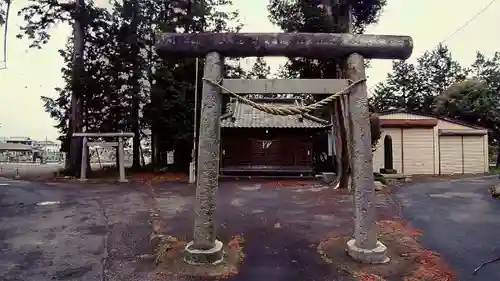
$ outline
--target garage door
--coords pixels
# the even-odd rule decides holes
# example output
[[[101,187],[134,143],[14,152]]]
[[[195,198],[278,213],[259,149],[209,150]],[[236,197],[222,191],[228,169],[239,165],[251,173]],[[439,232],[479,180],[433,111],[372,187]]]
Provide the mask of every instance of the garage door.
[[[481,136],[463,136],[463,149],[464,157],[463,161],[464,169],[464,173],[485,173],[485,157],[484,153],[485,153],[483,137]]]
[[[402,172],[405,174],[434,174],[434,133],[433,129],[403,129],[403,168]]]
[[[462,136],[441,136],[439,140],[440,162],[440,174],[459,174],[463,173],[462,160]]]
[[[485,166],[485,149],[483,136],[440,136],[440,145],[439,149],[440,153],[440,174],[454,174],[461,173],[470,174],[483,173],[486,171]]]

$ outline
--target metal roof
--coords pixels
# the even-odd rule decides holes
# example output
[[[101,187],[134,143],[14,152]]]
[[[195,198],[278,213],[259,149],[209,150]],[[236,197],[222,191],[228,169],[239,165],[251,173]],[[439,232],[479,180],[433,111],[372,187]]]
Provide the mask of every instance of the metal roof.
[[[479,130],[487,130],[486,128],[472,124],[459,120],[431,113],[425,113],[414,111],[402,109],[394,109],[390,110],[384,111],[378,113],[379,116],[387,115],[397,113],[403,113],[416,115],[433,118],[441,120],[471,128]]]
[[[18,143],[0,143],[0,150],[7,151],[31,151],[35,149],[32,146]]]
[[[328,127],[330,123],[323,119],[307,114],[299,115],[283,116],[273,115],[256,109],[251,106],[238,101],[232,100],[228,106],[228,112],[221,116],[221,127],[224,128],[324,128]],[[252,100],[261,104],[271,104],[277,107],[290,107],[295,105],[298,99],[286,99],[279,98],[275,99],[254,99]]]

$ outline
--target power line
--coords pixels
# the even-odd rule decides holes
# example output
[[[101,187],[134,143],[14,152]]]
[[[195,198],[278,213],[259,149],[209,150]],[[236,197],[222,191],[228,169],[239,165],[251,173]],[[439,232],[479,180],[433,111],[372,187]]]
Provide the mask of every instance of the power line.
[[[453,37],[461,31],[471,23],[475,20],[483,13],[491,7],[497,0],[492,0],[482,9],[477,13],[470,19],[461,26],[451,34],[439,43],[441,44],[447,41]]]

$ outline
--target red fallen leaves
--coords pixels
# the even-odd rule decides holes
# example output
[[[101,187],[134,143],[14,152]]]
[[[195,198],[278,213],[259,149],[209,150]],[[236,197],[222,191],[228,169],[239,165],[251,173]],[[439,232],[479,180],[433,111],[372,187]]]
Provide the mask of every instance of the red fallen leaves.
[[[380,239],[393,249],[392,263],[384,265],[361,265],[352,263],[348,261],[343,267],[357,280],[362,281],[393,281],[397,280],[410,281],[455,281],[456,278],[451,269],[444,261],[439,254],[433,252],[425,249],[419,244],[417,238],[423,234],[422,231],[412,228],[402,222],[385,220],[387,221],[378,221],[380,232]],[[325,244],[320,243],[318,247],[320,254],[324,254]],[[339,247],[331,242],[336,238],[326,238],[331,243],[330,247]],[[334,256],[329,259],[335,258],[335,252]]]
[[[358,276],[359,280],[360,281],[384,281],[386,280],[377,275],[368,273],[362,273]]]
[[[412,278],[415,278],[415,280],[421,280],[444,281],[451,281],[456,279],[450,268],[442,262],[439,254],[429,251],[424,251],[416,258],[416,262],[420,264],[417,269],[413,274]]]
[[[380,228],[380,232],[385,233],[398,233],[401,235],[405,236],[416,237],[420,236],[424,233],[423,232],[417,229],[412,228],[408,226],[403,225],[402,223],[397,221],[384,220],[378,222],[379,228]]]
[[[440,281],[450,281],[455,280],[455,276],[449,267],[444,263],[439,254],[423,249],[418,245],[406,245],[415,251],[417,256],[415,257],[416,268],[411,277],[405,279],[405,281],[419,281],[423,280]],[[400,222],[394,221],[380,221],[379,225],[381,233],[397,233],[403,236],[416,238],[422,235],[422,231],[404,225]],[[411,244],[418,244],[415,240],[414,243],[408,243]]]
[[[140,173],[142,174],[137,174],[133,176],[132,181],[138,183],[142,184],[151,185],[158,184],[166,182],[187,182],[188,179],[187,179],[186,175],[179,173],[166,173],[162,174],[148,173]]]
[[[236,235],[237,236],[233,236],[231,240],[228,242],[228,246],[231,248],[239,250],[241,250],[243,244],[245,240],[244,239],[242,236]]]
[[[310,187],[319,185],[317,184],[319,183],[314,181],[300,180],[282,180],[278,181],[267,181],[262,184],[262,187],[268,187],[272,188],[283,187],[297,187],[306,186]]]

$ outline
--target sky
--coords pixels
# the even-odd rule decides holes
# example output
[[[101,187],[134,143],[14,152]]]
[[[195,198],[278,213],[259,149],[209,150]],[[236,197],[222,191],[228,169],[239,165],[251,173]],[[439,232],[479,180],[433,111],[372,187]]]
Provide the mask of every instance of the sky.
[[[60,70],[63,63],[57,51],[64,46],[71,31],[70,27],[61,25],[51,30],[52,40],[41,50],[29,49],[27,40],[15,39],[23,19],[17,16],[17,11],[28,1],[24,0],[14,0],[11,9],[9,24],[7,51],[7,68],[0,71],[0,137],[28,136],[34,139],[42,140],[46,139],[55,140],[58,135],[57,130],[53,128],[54,122],[44,110],[40,97],[45,96],[54,97],[58,95],[53,88],[62,85]],[[431,50],[440,42],[448,37],[487,5],[492,0],[420,0],[416,1],[404,0],[388,0],[378,23],[367,28],[366,34],[408,35],[413,38],[414,48],[412,56],[408,61],[413,62],[426,51]],[[500,1],[496,1],[484,12],[466,27],[444,43],[449,47],[454,58],[466,67],[474,61],[477,50],[490,57],[496,51],[500,51],[500,36],[495,36],[500,12]],[[267,8],[268,0],[233,0],[234,5],[240,12],[240,20],[244,25],[243,32],[280,32],[281,30],[269,22]],[[371,60],[371,67],[367,70],[368,88],[373,90],[373,86],[382,81],[391,70],[392,61],[388,60]],[[274,71],[287,60],[282,58],[265,58]],[[244,61],[243,65],[249,67],[253,64],[253,58]],[[96,2],[104,5],[108,0],[97,0]],[[2,43],[4,38],[3,33],[0,37]]]

